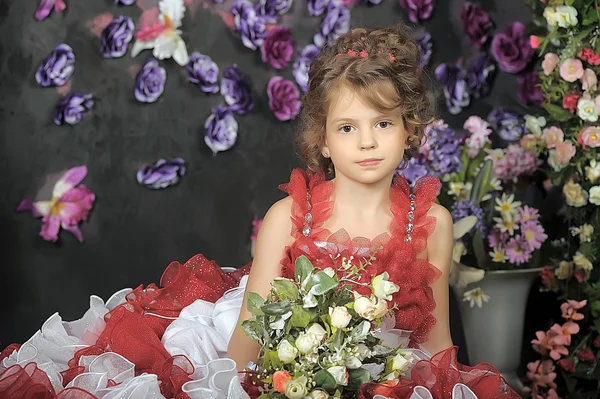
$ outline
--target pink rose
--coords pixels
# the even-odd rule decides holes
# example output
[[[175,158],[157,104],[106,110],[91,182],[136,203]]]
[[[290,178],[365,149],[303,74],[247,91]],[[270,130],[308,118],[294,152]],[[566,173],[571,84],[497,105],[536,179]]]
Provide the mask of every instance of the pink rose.
[[[577,59],[567,59],[561,64],[560,69],[560,76],[566,81],[570,82],[574,82],[582,77],[584,73],[583,66],[582,62]]]
[[[579,134],[578,141],[581,145],[585,147],[587,146],[595,148],[600,147],[600,127],[594,126],[589,126],[581,130]]]
[[[564,165],[568,164],[571,159],[576,153],[576,149],[574,145],[569,141],[567,142],[561,142],[556,144],[556,159],[559,163]]]
[[[581,78],[582,86],[582,90],[587,91],[592,89],[596,86],[598,82],[597,77],[593,70],[589,68],[587,68],[584,72],[582,77]]]
[[[553,72],[557,65],[559,60],[559,56],[557,54],[553,53],[547,53],[544,58],[544,60],[542,64],[543,71],[546,76],[550,75]]]
[[[572,114],[577,109],[577,105],[580,95],[576,93],[572,94],[566,95],[563,98],[563,108],[569,110]]]
[[[527,134],[520,139],[520,143],[522,147],[531,152],[533,152],[536,150],[537,142],[537,138],[532,134]]]
[[[546,147],[550,149],[556,147],[558,143],[563,142],[564,138],[564,132],[558,127],[553,126],[548,128],[544,129],[542,136],[542,139],[546,145]]]

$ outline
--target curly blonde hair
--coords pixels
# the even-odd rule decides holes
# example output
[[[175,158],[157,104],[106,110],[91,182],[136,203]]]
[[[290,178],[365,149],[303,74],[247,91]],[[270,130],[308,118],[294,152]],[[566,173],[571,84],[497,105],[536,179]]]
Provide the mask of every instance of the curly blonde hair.
[[[354,29],[338,38],[333,44],[324,48],[310,65],[308,88],[303,100],[303,106],[300,117],[301,129],[297,141],[299,152],[311,170],[331,172],[333,168],[331,160],[322,156],[321,151],[325,143],[326,116],[333,93],[338,85],[343,84],[357,92],[363,100],[382,113],[399,112],[403,117],[405,127],[409,133],[407,140],[408,149],[404,152],[404,162],[415,155],[423,140],[425,127],[434,120],[434,102],[428,94],[427,76],[419,66],[420,48],[405,25],[399,25],[381,29]]]

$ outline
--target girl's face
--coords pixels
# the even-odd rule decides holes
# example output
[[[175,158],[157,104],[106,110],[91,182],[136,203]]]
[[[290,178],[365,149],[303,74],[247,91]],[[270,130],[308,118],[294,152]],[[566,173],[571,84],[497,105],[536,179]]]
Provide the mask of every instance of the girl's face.
[[[407,136],[402,118],[397,112],[386,115],[366,103],[350,89],[343,85],[336,90],[332,99],[326,118],[326,138],[322,153],[328,154],[334,165],[336,176],[342,176],[364,184],[370,184],[377,183],[385,179],[391,180],[396,169],[400,165],[406,148]]]

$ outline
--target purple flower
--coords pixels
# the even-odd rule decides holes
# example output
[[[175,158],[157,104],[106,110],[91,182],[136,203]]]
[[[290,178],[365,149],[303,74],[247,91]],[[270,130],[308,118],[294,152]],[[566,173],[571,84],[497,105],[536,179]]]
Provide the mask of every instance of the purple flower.
[[[256,12],[262,19],[265,23],[269,23],[273,24],[277,22],[278,15],[282,15],[289,11],[293,3],[293,0],[259,0],[258,4],[256,4]]]
[[[279,76],[275,76],[268,81],[267,92],[269,99],[269,106],[278,120],[282,121],[286,121],[294,118],[298,114],[301,105],[300,98],[300,94],[294,83]]]
[[[237,139],[238,124],[229,108],[224,106],[219,106],[211,110],[212,112],[205,122],[204,127],[206,129],[205,140],[206,145],[212,150],[213,154],[230,149],[235,143]]]
[[[129,43],[133,38],[135,26],[131,18],[124,16],[119,16],[111,21],[102,32],[100,39],[101,40],[100,51],[105,58],[115,58],[122,57],[127,51],[127,47]]]
[[[188,74],[188,80],[199,87],[204,93],[215,93],[219,91],[218,76],[219,78],[219,69],[217,64],[208,56],[195,52],[190,55],[190,56],[187,66],[186,66]]]
[[[333,41],[343,34],[349,31],[350,23],[350,12],[348,8],[340,4],[335,1],[331,1],[328,5],[325,17],[321,23],[319,31],[314,35],[313,40],[314,44],[321,48],[322,48],[327,44]]]
[[[496,131],[501,138],[507,141],[517,141],[526,133],[524,120],[517,114],[513,112],[504,110],[501,108],[496,108],[489,113],[487,119],[492,129]]]
[[[454,173],[460,171],[463,167],[460,159],[464,145],[464,136],[461,135],[442,121],[438,122],[427,126],[425,131],[427,151],[427,157],[429,164],[429,168],[433,174],[439,176]]]
[[[234,17],[234,25],[237,31],[240,33],[243,44],[249,49],[254,50],[261,46],[267,33],[264,20],[258,16],[255,9],[252,4],[245,0],[237,0],[232,6],[231,11]]]
[[[152,189],[160,189],[175,185],[186,172],[185,161],[181,158],[174,158],[168,161],[163,159],[159,160],[150,165],[145,166],[137,172],[137,180],[140,184]]]
[[[531,46],[528,38],[524,37],[525,26],[519,22],[514,22],[509,26],[505,32],[498,33],[492,41],[491,47],[491,51],[498,63],[501,70],[508,73],[517,73],[523,70],[530,62],[534,55],[534,50]]]
[[[250,85],[247,79],[241,70],[234,66],[230,66],[224,71],[220,89],[221,93],[224,97],[226,102],[231,110],[239,114],[245,114],[254,108],[254,102]]]
[[[429,173],[427,166],[425,157],[419,155],[412,158],[407,162],[403,162],[396,170],[396,174],[403,175],[411,185],[417,182],[421,178],[425,176]]]
[[[41,1],[36,11],[35,17],[39,21],[43,20],[48,17],[53,8],[55,12],[59,12],[63,11],[66,7],[64,0],[41,0]]]
[[[35,76],[36,80],[42,87],[57,86],[62,86],[67,82],[74,72],[75,57],[72,48],[66,44],[59,44],[43,61],[37,71]]]
[[[160,66],[157,60],[153,58],[149,58],[138,73],[136,78],[135,91],[135,97],[139,102],[151,103],[155,102],[163,93],[166,79],[166,70]]]
[[[539,75],[536,69],[531,69],[523,72],[517,76],[518,91],[517,94],[520,101],[526,104],[532,104],[539,107],[544,101],[544,96],[539,86],[541,82],[540,81]]]
[[[262,58],[263,62],[268,63],[275,69],[282,69],[288,66],[294,51],[295,42],[290,29],[286,27],[276,27],[269,31],[261,47]]]
[[[95,105],[91,94],[81,94],[69,93],[59,101],[54,118],[55,125],[62,125],[66,124],[73,125],[78,124],[91,109]]]
[[[132,5],[137,1],[135,0],[115,0],[115,4],[122,5]]]
[[[485,52],[482,55],[472,62],[467,72],[467,83],[470,94],[475,98],[481,98],[486,96],[490,93],[493,80],[495,76],[496,67],[491,58]]]
[[[400,5],[401,7],[409,10],[409,18],[414,24],[418,23],[422,20],[428,19],[431,15],[435,4],[435,0],[400,0]]]
[[[319,16],[323,14],[327,7],[330,2],[330,0],[307,0],[307,7],[310,15],[313,16]]]
[[[431,34],[426,32],[425,34],[420,37],[416,40],[419,46],[420,50],[419,67],[423,68],[428,64],[431,58],[432,54],[432,48],[433,46]]]
[[[486,226],[483,221],[484,213],[481,207],[477,206],[467,199],[462,199],[452,205],[451,214],[453,221],[455,222],[468,216],[476,216],[477,222],[473,228],[480,230],[480,231],[485,239],[486,235]]]
[[[477,48],[480,48],[487,42],[494,27],[493,22],[488,14],[480,7],[469,2],[464,2],[461,8],[460,17],[463,23],[463,29],[469,40],[472,45]]]
[[[437,79],[444,87],[444,94],[448,110],[451,114],[456,115],[461,112],[462,109],[470,104],[470,97],[467,84],[465,71],[458,65],[440,64],[435,70],[435,75]]]
[[[296,59],[293,65],[293,74],[296,82],[305,93],[308,87],[308,74],[310,66],[313,61],[319,53],[320,49],[316,46],[312,44],[309,44],[302,49]]]

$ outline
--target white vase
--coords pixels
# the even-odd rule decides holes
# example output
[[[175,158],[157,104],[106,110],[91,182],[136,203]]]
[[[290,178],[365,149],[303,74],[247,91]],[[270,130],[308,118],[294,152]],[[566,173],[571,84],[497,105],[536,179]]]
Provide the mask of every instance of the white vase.
[[[521,355],[525,310],[528,297],[532,284],[538,276],[541,268],[535,269],[511,270],[502,270],[486,272],[484,279],[467,287],[468,290],[479,286],[490,298],[489,302],[483,304],[482,308],[475,306],[471,308],[468,302],[459,299],[464,332],[469,360],[472,365],[484,362],[489,363],[496,367],[511,386],[518,392],[522,391],[523,386],[516,373],[521,361]]]

